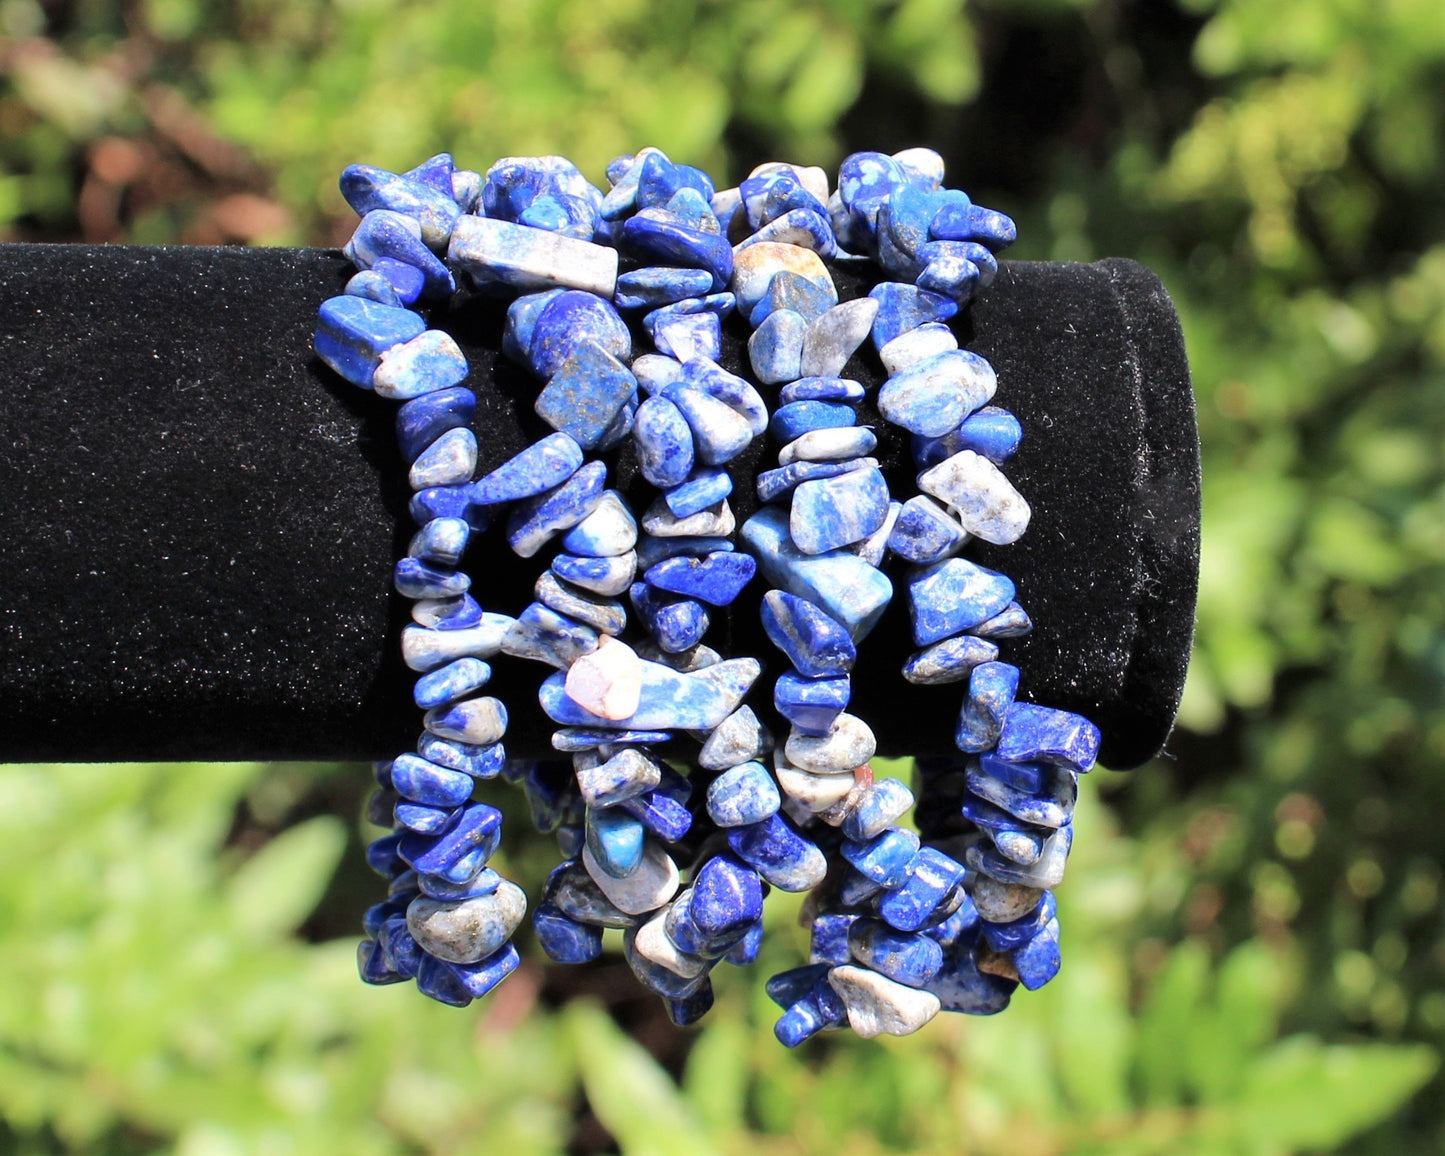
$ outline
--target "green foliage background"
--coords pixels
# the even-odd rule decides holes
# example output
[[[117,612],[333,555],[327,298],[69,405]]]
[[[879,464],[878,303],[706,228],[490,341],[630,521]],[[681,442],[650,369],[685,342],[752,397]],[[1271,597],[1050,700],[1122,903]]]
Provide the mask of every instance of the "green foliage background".
[[[628,1153],[1427,1153],[1444,1147],[1445,934],[1440,893],[1445,777],[1445,23],[1438,0],[1043,0],[963,4],[956,0],[509,0],[0,1],[0,225],[15,239],[326,243],[348,231],[334,175],[350,159],[402,167],[441,147],[478,166],[503,153],[566,152],[597,180],[608,157],[649,142],[734,179],[765,158],[832,164],[852,148],[939,147],[955,182],[1020,219],[1019,258],[1134,257],[1158,270],[1180,306],[1194,371],[1205,457],[1205,544],[1196,653],[1184,710],[1166,758],[1129,776],[1095,775],[1081,803],[1079,848],[1065,888],[1065,972],[995,1020],[949,1020],[908,1041],[827,1040],[788,1054],[771,1043],[769,1009],[750,975],[729,974],[705,1031],[672,1032],[614,967],[566,979],[532,962],[475,1015],[431,1006],[405,989],[365,990],[352,977],[348,928],[371,886],[359,872],[361,769],[290,766],[0,768],[0,1153],[347,1153],[622,1151]],[[802,949],[786,902],[778,903],[763,973]],[[543,869],[542,849],[521,847],[510,865],[524,876]]]

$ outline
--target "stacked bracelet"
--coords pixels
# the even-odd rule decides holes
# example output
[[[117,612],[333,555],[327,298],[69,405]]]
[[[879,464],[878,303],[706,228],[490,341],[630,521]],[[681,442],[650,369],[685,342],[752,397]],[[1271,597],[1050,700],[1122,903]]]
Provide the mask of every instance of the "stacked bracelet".
[[[369,983],[415,978],[426,995],[459,1005],[485,993],[518,964],[510,939],[526,909],[522,891],[486,866],[500,838],[500,813],[471,799],[473,780],[501,774],[525,788],[538,829],[555,832],[565,860],[549,878],[533,918],[540,945],[557,962],[583,962],[601,953],[602,928],[622,928],[628,964],[682,1025],[711,1007],[710,970],[756,957],[766,890],[811,891],[812,960],[768,983],[784,1012],[776,1033],[788,1045],[845,1022],[861,1035],[912,1032],[939,1011],[996,1012],[1019,981],[1036,988],[1058,970],[1053,896],[1069,847],[1075,774],[1091,767],[1099,732],[1078,716],[1014,701],[1020,673],[998,658],[997,642],[1030,629],[1008,580],[958,556],[972,536],[1003,544],[1023,533],[1029,509],[996,467],[1018,443],[1018,422],[992,406],[994,372],[944,325],[990,279],[1013,223],[942,186],[942,162],[929,150],[850,156],[831,195],[823,170],[763,165],[736,189],[717,191],[707,175],[651,149],[612,162],[605,196],[562,158],[507,158],[482,175],[455,169],[446,153],[402,175],[353,165],[341,189],[363,218],[346,252],[363,269],[322,308],[315,349],[346,380],[404,402],[396,422],[419,529],[395,574],[398,592],[417,601],[402,644],[426,727],[416,752],[379,765],[372,818],[396,828],[368,852],[391,894],[367,915],[360,971]],[[910,682],[968,681],[955,760],[921,761],[920,836],[897,825],[915,801],[903,782],[872,779],[873,732],[847,709],[860,646],[894,593],[883,565],[902,557],[919,652],[904,669]],[[449,299],[458,288],[510,297],[503,350],[540,380],[534,410],[554,431],[479,479],[465,357],[410,306]],[[772,588],[761,599],[763,629],[793,666],[774,683],[772,704],[791,732],[766,768],[772,737],[744,700],[763,667],[755,657],[725,658],[705,644],[710,609],[732,605],[759,568]],[[509,762],[501,747],[507,710],[482,691],[498,654],[554,666],[539,694],[560,760]],[[481,610],[460,563],[474,535],[503,520],[508,545],[523,558],[559,545],[516,618]],[[843,372],[869,336],[890,375],[876,401],[884,418],[911,433],[922,493],[894,501],[857,412],[866,391]],[[756,479],[763,508],[736,532],[727,464],[767,431],[780,443],[778,465]],[[756,385],[720,367],[722,322],[736,311],[753,327],[748,353],[759,384],[780,388],[773,411]],[[630,439],[641,475],[658,493],[639,515],[608,482],[607,453]],[[842,303],[825,262],[868,257],[895,279]],[[629,631],[624,592],[642,631]]]

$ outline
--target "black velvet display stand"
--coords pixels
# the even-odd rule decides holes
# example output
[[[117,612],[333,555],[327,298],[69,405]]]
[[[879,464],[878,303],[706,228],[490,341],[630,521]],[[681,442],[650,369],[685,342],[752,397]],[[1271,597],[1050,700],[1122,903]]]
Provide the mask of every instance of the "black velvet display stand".
[[[310,351],[317,305],[341,289],[351,269],[336,251],[0,245],[0,761],[71,760],[374,759],[412,748],[420,723],[397,642],[410,605],[391,592],[390,571],[409,537],[404,466],[395,447],[392,404],[340,381]],[[956,327],[962,343],[992,360],[1000,377],[996,402],[1019,415],[1026,439],[1005,471],[1034,508],[1030,531],[1012,547],[970,546],[970,558],[1010,575],[1036,627],[1029,637],[1004,643],[1004,657],[1023,669],[1020,697],[1086,714],[1103,729],[1102,764],[1119,769],[1138,765],[1162,748],[1179,702],[1192,634],[1199,546],[1199,451],[1187,365],[1175,310],[1154,274],[1127,260],[1087,264],[1010,263]],[[861,646],[851,709],[876,729],[882,755],[947,751],[965,685],[911,687],[898,672],[911,647],[902,565],[888,561],[896,592],[886,616]],[[471,299],[430,319],[456,336],[471,360],[483,472],[546,432],[530,408],[538,386],[499,355],[503,307]],[[465,564],[485,608],[517,614],[547,558],[515,559],[496,528],[475,539]],[[707,641],[730,656],[755,655],[770,665],[748,700],[775,724],[768,693],[780,659],[757,625],[761,578],[715,620]],[[542,755],[552,728],[535,702],[541,667],[500,657],[491,688],[510,708],[509,751]],[[906,439],[864,405],[895,495],[914,493]],[[775,462],[776,446],[761,438],[732,466],[739,523],[756,508],[752,477]],[[616,483],[640,503],[648,493],[626,449],[614,456]],[[735,317],[725,327],[724,365],[744,372],[746,327]],[[884,374],[869,342],[845,370],[874,390]],[[844,300],[868,291],[866,270],[836,273]]]

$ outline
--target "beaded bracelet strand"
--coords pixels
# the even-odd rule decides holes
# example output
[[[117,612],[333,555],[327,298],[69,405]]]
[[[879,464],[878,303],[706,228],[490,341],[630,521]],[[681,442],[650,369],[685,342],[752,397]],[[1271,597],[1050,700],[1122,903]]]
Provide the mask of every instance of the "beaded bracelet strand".
[[[462,1004],[517,966],[508,938],[521,918],[520,892],[484,866],[496,844],[496,812],[415,785],[422,773],[502,774],[524,783],[539,827],[556,830],[567,861],[550,877],[533,922],[549,956],[574,963],[597,955],[603,926],[624,927],[627,962],[683,1024],[711,1006],[708,972],[717,961],[755,958],[766,886],[813,890],[813,963],[769,981],[785,1012],[777,1033],[787,1045],[845,1021],[862,1035],[913,1031],[939,1010],[998,1011],[1016,978],[1036,987],[1058,968],[1052,897],[1030,885],[1057,874],[1068,851],[1068,776],[1090,765],[1098,733],[1076,716],[1010,702],[1018,678],[989,641],[1029,627],[1015,603],[973,618],[952,611],[967,532],[953,514],[996,500],[997,481],[959,456],[1006,443],[1018,424],[963,387],[993,378],[940,324],[966,302],[1013,225],[942,186],[942,163],[928,150],[849,157],[831,198],[822,171],[764,165],[736,190],[715,191],[707,175],[647,150],[613,163],[605,196],[561,158],[505,159],[482,176],[455,170],[445,154],[401,176],[354,165],[341,184],[363,219],[347,251],[364,269],[346,289],[384,309],[324,305],[316,350],[345,377],[366,386],[389,361],[412,367],[418,412],[398,427],[411,468],[418,535],[396,578],[400,593],[424,597],[406,656],[429,714],[420,753],[380,767],[374,818],[390,810],[400,830],[372,847],[372,864],[393,880],[389,900],[368,914],[361,972],[372,983],[415,977],[426,994]],[[908,583],[918,642],[936,642],[904,670],[913,682],[970,678],[959,745],[984,757],[965,772],[923,763],[930,846],[894,823],[914,801],[900,781],[871,782],[872,731],[844,711],[856,648],[893,593],[879,567],[886,550],[925,566]],[[461,351],[403,306],[454,291],[453,269],[480,290],[528,290],[509,308],[505,351],[544,381],[535,408],[557,431],[477,482]],[[795,665],[774,687],[774,705],[794,729],[770,776],[759,761],[771,740],[743,699],[761,668],[755,659],[725,660],[702,644],[706,603],[728,605],[752,576],[752,557],[733,548],[728,475],[719,468],[767,428],[785,442],[778,467],[757,480],[765,507],[742,531],[774,589],[763,601],[764,629]],[[863,388],[836,375],[870,332],[891,375],[878,401],[886,417],[914,431],[919,464],[952,463],[948,506],[893,502],[852,409]],[[525,557],[565,534],[532,604],[514,620],[480,613],[456,562],[497,505],[521,500],[508,522],[509,544]],[[501,704],[473,697],[498,651],[558,666],[541,693],[567,763],[503,764]],[[584,449],[605,451],[632,434],[643,475],[663,493],[643,517],[643,530]],[[721,322],[736,306],[757,329],[748,347],[757,378],[784,387],[773,416],[753,385],[719,368]],[[845,257],[840,242],[902,278],[841,306],[823,258]],[[682,729],[703,741],[687,779],[650,754]],[[434,846],[467,845],[447,891],[433,879]],[[636,358],[618,310],[640,310],[655,351]],[[634,650],[624,642],[623,588],[653,639]],[[695,854],[688,887],[669,853],[691,829]],[[1000,888],[1039,895],[1035,905],[1009,921]],[[717,771],[700,803],[688,780]],[[615,247],[639,266],[620,274]]]

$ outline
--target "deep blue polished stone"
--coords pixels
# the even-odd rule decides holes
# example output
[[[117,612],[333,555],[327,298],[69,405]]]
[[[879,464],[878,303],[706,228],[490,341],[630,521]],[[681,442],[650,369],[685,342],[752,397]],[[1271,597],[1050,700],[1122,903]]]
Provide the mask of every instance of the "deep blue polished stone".
[[[660,591],[644,582],[638,582],[631,587],[630,598],[639,617],[662,649],[669,653],[680,653],[699,643],[711,622],[704,607],[698,601],[677,597]]]
[[[691,431],[697,459],[707,465],[721,465],[729,461],[746,447],[754,435],[746,418],[723,401],[684,379],[665,388],[662,397],[671,402],[681,413]]]
[[[774,705],[776,710],[804,734],[819,735],[827,734],[837,716],[847,707],[851,692],[850,680],[847,675],[809,679],[790,672],[779,676],[774,689]]]
[[[762,881],[754,869],[730,855],[716,855],[707,861],[698,872],[693,882],[689,909],[692,920],[703,934],[710,937],[721,937],[737,933],[761,917],[763,900]]]
[[[903,504],[888,541],[888,549],[908,561],[925,565],[939,561],[949,556],[966,540],[967,534],[953,516],[935,501],[925,495],[915,495]]]
[[[756,561],[744,552],[713,552],[702,558],[677,556],[664,560],[649,568],[644,575],[645,582],[652,587],[721,607],[731,604],[755,573]]]
[[[633,433],[639,468],[647,480],[655,486],[665,489],[682,484],[693,470],[695,455],[693,435],[687,421],[676,405],[665,397],[655,396],[643,400],[635,415]]]
[[[346,294],[363,297],[391,307],[402,308],[407,305],[398,296],[388,280],[381,273],[364,269],[350,278],[343,289]]]
[[[776,501],[806,481],[834,477],[856,470],[879,465],[876,458],[859,457],[840,461],[795,461],[775,469],[761,472],[757,478],[756,488],[760,501],[767,503]]]
[[[730,829],[727,834],[728,844],[736,855],[755,869],[772,885],[789,892],[805,891],[821,882],[826,872],[826,860],[817,846],[799,834],[781,815],[775,814],[765,820],[749,826]]]
[[[1043,790],[1054,774],[1053,766],[1045,763],[1004,760],[995,751],[980,755],[979,766],[981,771],[1013,789],[1026,794],[1035,794]]]
[[[946,321],[958,312],[958,304],[947,297],[920,289],[914,285],[892,281],[884,281],[873,288],[869,295],[879,301],[879,310],[870,333],[876,349],[880,349],[895,338],[923,324]]]
[[[937,942],[926,936],[899,931],[877,919],[859,918],[850,927],[848,939],[851,954],[858,962],[905,986],[921,987],[936,975],[943,966],[944,951]]]
[[[1035,910],[1018,919],[1003,923],[980,922],[982,937],[992,950],[1000,952],[1011,952],[1029,940],[1051,920],[1055,918],[1057,911],[1057,903],[1052,891],[1045,891]]]
[[[462,211],[454,199],[424,181],[371,166],[353,164],[344,169],[339,182],[340,190],[347,203],[359,214],[364,215],[378,209],[391,210],[413,218],[420,224],[423,240],[430,246],[444,246],[448,234]]]
[[[536,907],[533,916],[533,927],[539,944],[548,957],[558,963],[572,964],[585,963],[600,956],[602,949],[602,931],[600,927],[580,923],[569,918],[553,903],[545,901]]]
[[[942,207],[936,214],[930,230],[931,237],[938,240],[976,241],[996,252],[1006,247],[1016,239],[1016,227],[1012,219],[1001,213],[978,205],[961,205],[952,204]]]
[[[881,471],[869,465],[827,479],[806,481],[796,486],[790,517],[790,535],[798,549],[809,555],[818,555],[867,539],[882,527],[888,515],[890,498],[887,484]],[[804,403],[798,405],[827,403]]]
[[[756,329],[775,312],[787,311],[798,313],[809,324],[838,303],[836,291],[792,270],[784,270],[774,274],[761,297],[749,312],[749,323]]]
[[[658,266],[639,269],[619,276],[614,301],[619,309],[654,308],[707,294],[712,287],[712,275],[705,269],[684,269],[667,266]]]
[[[935,848],[922,846],[908,880],[900,887],[881,896],[878,902],[878,912],[886,922],[902,931],[917,931],[928,923],[932,914],[953,888],[963,880],[965,866]]]
[[[607,467],[603,462],[595,461],[581,467],[561,486],[526,500],[514,508],[508,523],[508,543],[520,557],[531,557],[556,534],[574,527],[596,508],[601,499],[606,482]]]
[[[904,828],[894,827],[863,843],[845,840],[841,847],[842,854],[855,869],[871,881],[886,889],[894,889],[903,885],[913,870],[920,848],[920,841],[915,833]]]
[[[436,839],[427,839],[416,836],[404,836],[400,844],[401,852],[416,870],[454,882],[463,882],[473,877],[495,851],[500,837],[501,813],[487,804],[477,803],[463,808],[457,823],[450,831]]]
[[[942,1010],[975,1015],[993,1015],[1007,1007],[1012,993],[1018,985],[1014,982],[979,970],[973,955],[973,941],[966,937],[946,953],[943,967],[925,988],[940,997]]]
[[[418,742],[418,753],[429,761],[454,770],[462,771],[477,779],[490,779],[498,774],[506,760],[504,744],[496,743],[481,746],[449,740],[424,732]]]
[[[786,309],[778,309],[768,314],[757,326],[748,343],[749,359],[757,379],[766,384],[794,381],[801,372],[801,356],[808,323],[801,313]]]
[[[770,433],[777,442],[785,444],[814,429],[844,427],[856,424],[857,413],[850,405],[820,400],[805,399],[782,405],[775,412],[770,423]]]
[[[615,743],[644,746],[665,743],[672,738],[672,732],[628,729],[622,730],[609,730],[596,727],[563,727],[552,734],[552,745],[554,750],[569,753],[593,749]]]
[[[397,592],[408,598],[417,599],[434,599],[452,597],[466,592],[470,586],[470,578],[463,572],[431,565],[416,557],[403,557],[394,566],[393,582]]]
[[[1089,771],[1094,765],[1101,739],[1100,729],[1080,715],[1027,703],[1015,703],[1007,710],[998,744],[998,758],[1011,762],[1047,762],[1081,773]]]
[[[358,944],[357,966],[360,979],[369,985],[379,986],[401,982],[408,978],[392,970],[379,944],[369,938]]]
[[[471,879],[459,884],[455,884],[435,876],[417,874],[422,895],[445,901],[458,901],[485,896],[495,892],[503,881],[502,876],[490,868],[484,868]]]
[[[967,416],[957,429],[940,437],[931,439],[914,437],[913,452],[920,469],[931,467],[965,449],[971,450],[998,464],[1005,462],[1016,452],[1022,439],[1022,427],[1013,413],[994,406],[986,406]]]
[[[634,872],[641,862],[646,830],[640,821],[620,807],[588,808],[586,814],[586,845],[597,865],[612,878],[621,878]]]
[[[684,838],[692,824],[692,816],[685,805],[659,789],[621,801],[618,807],[640,822],[644,827],[665,842],[676,842]]]
[[[761,821],[778,812],[781,802],[780,793],[772,777],[760,763],[750,761],[727,770],[709,785],[707,793],[707,809],[711,820],[720,827],[741,827]]]
[[[713,467],[703,467],[698,469],[684,482],[666,491],[664,495],[668,508],[676,518],[684,518],[716,504],[732,493],[733,485],[731,477],[725,470]]]
[[[444,263],[433,254],[417,235],[417,227],[414,219],[386,210],[374,210],[362,218],[344,251],[361,268],[371,268],[383,259],[416,269],[422,275],[424,296],[434,299],[444,299],[456,291],[455,279]]]
[[[533,334],[538,321],[548,304],[566,291],[559,287],[540,292],[525,294],[512,301],[507,310],[502,343],[503,353],[514,363],[525,366],[530,365],[530,348]]]
[[[1021,982],[1025,988],[1032,991],[1041,988],[1056,976],[1061,966],[1059,939],[1060,931],[1058,920],[1052,917],[1041,930],[1013,952],[1013,961]]]
[[[401,801],[395,805],[393,819],[397,828],[425,835],[438,835],[448,830],[457,818],[456,812],[451,809]]]
[[[766,579],[781,589],[812,602],[845,627],[856,644],[874,627],[892,596],[892,584],[881,572],[854,554],[842,550],[815,556],[804,555],[793,543],[789,531],[788,512],[777,507],[765,507],[746,522],[742,529],[742,538],[757,559]]]
[[[955,737],[956,744],[962,752],[976,753],[991,749],[998,743],[1005,713],[1013,702],[1019,679],[1019,669],[1011,664],[995,661],[978,665],[970,672],[968,694],[963,704]]]
[[[481,688],[490,680],[491,668],[487,663],[472,657],[462,657],[419,678],[414,688],[413,700],[419,708],[426,710],[459,700]]]
[[[419,530],[408,547],[408,554],[431,564],[445,568],[456,567],[465,552],[470,536],[470,526],[464,519],[440,518],[432,520]],[[451,619],[462,613],[473,613],[471,607],[475,607],[475,620],[480,621],[480,607],[473,601],[470,605],[462,604],[450,606],[439,615],[439,619]],[[464,593],[446,598],[442,605],[446,606],[454,599],[458,601],[469,596]]]
[[[749,928],[743,938],[728,951],[724,958],[727,962],[740,967],[748,966],[755,962],[760,952],[764,931],[763,923],[760,919]]]
[[[786,656],[798,672],[809,679],[849,674],[856,659],[856,649],[846,629],[808,600],[775,589],[764,596],[761,609],[762,625],[769,638]]]
[[[555,429],[571,436],[584,450],[596,447],[613,423],[624,404],[636,391],[637,381],[627,367],[595,341],[585,340],[574,345],[571,353],[560,364],[533,404],[536,412]]]
[[[894,777],[874,781],[870,790],[865,792],[857,807],[844,820],[841,829],[847,838],[861,843],[879,834],[908,811],[914,804],[914,795],[903,782]]]
[[[514,945],[507,943],[478,962],[465,964],[446,963],[461,988],[474,999],[480,998],[488,993],[509,974],[519,966],[520,956]]]
[[[642,692],[638,711],[627,720],[600,720],[565,695],[565,676],[560,672],[549,677],[539,690],[539,699],[548,716],[558,723],[612,731],[607,741],[621,741],[615,732],[626,730],[664,731],[674,729],[709,730],[721,723],[729,712],[727,697],[706,680],[645,660],[642,664]]]
[[[414,802],[432,806],[451,807],[459,806],[470,798],[475,782],[468,774],[437,765],[416,755],[402,754],[392,762],[392,779],[395,790],[405,798]]]
[[[850,928],[858,918],[857,914],[834,913],[822,913],[814,917],[811,933],[809,958],[811,963],[824,963],[836,966],[846,965],[852,961],[848,940]]]
[[[370,271],[384,278],[402,305],[409,306],[415,303],[421,296],[427,280],[426,275],[417,266],[389,257],[380,257],[373,265]]]
[[[485,530],[490,523],[490,516],[485,508],[475,505],[471,500],[471,486],[464,484],[430,487],[413,494],[408,505],[409,514],[418,525],[424,525],[436,518],[464,518],[475,532]]]
[[[329,298],[320,307],[314,341],[315,352],[328,365],[345,379],[363,388],[371,388],[374,374],[382,354],[393,347],[415,338],[426,330],[426,323],[420,315],[405,309],[398,309],[352,295]]]
[[[668,220],[638,215],[628,219],[623,225],[618,239],[623,252],[640,259],[708,270],[713,276],[712,292],[720,292],[726,289],[732,275],[733,251],[726,238],[692,229]]]
[[[930,566],[914,574],[909,581],[909,605],[913,623],[914,639],[920,646],[940,641],[985,621],[1005,608],[1015,595],[1014,583],[1004,575],[986,569],[964,559],[954,558]]]
[[[670,1020],[676,1027],[688,1027],[698,1022],[712,1008],[715,998],[710,980],[685,997],[665,999],[664,1003]]]
[[[451,429],[470,426],[476,409],[476,397],[471,389],[459,386],[425,394],[404,402],[397,411],[396,430],[400,451],[406,462],[411,463],[442,434]]]
[[[594,294],[579,290],[568,290],[553,297],[544,304],[533,325],[526,359],[533,373],[544,380],[550,379],[583,343],[591,340],[613,357],[624,363],[631,358],[631,335],[625,323],[612,305]]]
[[[582,466],[584,458],[581,447],[573,437],[562,431],[542,438],[471,485],[471,500],[479,505],[497,504],[537,495],[564,483]]]
[[[808,994],[819,980],[825,981],[831,965],[827,963],[811,963],[774,974],[765,982],[765,991],[769,998],[780,1007],[786,1009]]]

